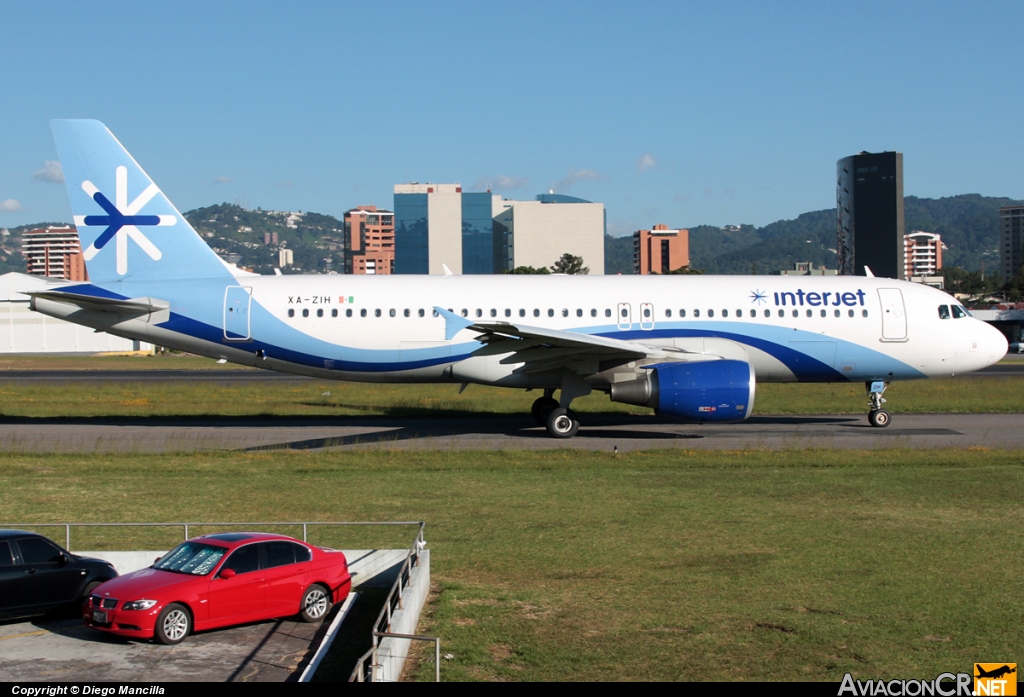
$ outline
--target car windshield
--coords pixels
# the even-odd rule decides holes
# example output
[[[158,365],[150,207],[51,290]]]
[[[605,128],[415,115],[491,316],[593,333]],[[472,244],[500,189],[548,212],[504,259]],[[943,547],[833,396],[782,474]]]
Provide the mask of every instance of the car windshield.
[[[193,542],[185,542],[162,557],[152,568],[156,569],[202,576],[210,573],[226,552],[225,548]]]

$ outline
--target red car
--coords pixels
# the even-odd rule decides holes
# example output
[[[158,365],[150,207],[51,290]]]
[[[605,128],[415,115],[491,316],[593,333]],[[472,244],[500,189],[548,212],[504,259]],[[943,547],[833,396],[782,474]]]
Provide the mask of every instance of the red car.
[[[83,605],[83,617],[88,626],[122,636],[145,639],[153,637],[165,644],[178,644],[192,632],[261,620],[298,615],[305,621],[316,623],[327,615],[333,604],[345,600],[352,586],[345,555],[340,551],[316,547],[289,537],[271,534],[238,532],[207,535],[188,540],[166,554],[150,567],[121,576],[97,587]]]

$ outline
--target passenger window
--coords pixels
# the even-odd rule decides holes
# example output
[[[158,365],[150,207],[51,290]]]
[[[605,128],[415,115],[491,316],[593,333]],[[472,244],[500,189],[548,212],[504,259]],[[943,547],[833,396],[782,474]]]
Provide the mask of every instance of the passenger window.
[[[28,538],[18,540],[18,546],[20,549],[23,563],[29,565],[33,564],[56,563],[60,561],[61,551],[51,543],[45,540],[37,538]]]
[[[464,308],[463,308],[461,312],[461,315],[464,317],[468,317],[468,310]]]
[[[535,308],[533,311],[533,316],[535,317],[539,317],[540,315],[540,310]]]
[[[699,309],[695,309],[693,314],[695,318],[699,318],[700,316],[700,311]]]
[[[741,310],[737,310],[736,313],[736,317],[742,317],[743,315],[743,311]]]
[[[651,312],[649,308],[644,308],[643,311],[643,317],[648,320],[651,316]]]
[[[809,318],[813,316],[813,314],[812,310],[808,309],[806,312],[806,316]]]
[[[841,314],[840,310],[836,309],[834,312],[834,316],[837,318],[838,318],[842,315]]]
[[[295,561],[298,563],[311,561],[311,552],[307,547],[291,543],[294,550]]]
[[[781,319],[782,318],[785,316],[785,311],[781,309],[779,310],[778,311],[778,315]]]
[[[520,309],[519,311],[519,315],[520,317],[524,317],[526,316],[526,312],[525,309]]]
[[[264,547],[266,559],[266,564],[264,568],[272,568],[289,564],[295,563],[294,545],[286,541],[271,541],[273,542],[259,543]]]
[[[583,310],[581,309],[577,309],[577,317],[583,317]]]
[[[322,309],[318,309],[317,312],[317,317],[323,317],[323,311]]]
[[[360,312],[360,317],[361,317],[365,318],[367,315],[367,310],[365,309],[361,309]]]
[[[707,315],[709,318],[713,318],[714,316],[714,311],[713,309],[709,309]]]
[[[351,318],[353,314],[352,310],[350,309],[346,309],[345,317]]]
[[[605,312],[605,316],[607,317],[611,317],[612,316],[612,312],[611,309],[606,308]]]
[[[495,309],[491,309],[490,312],[490,317],[494,318],[495,317],[497,316],[497,310]]]
[[[221,570],[232,569],[237,574],[242,574],[258,570],[259,566],[258,544],[249,544],[234,551],[225,563]]]
[[[287,316],[290,318],[294,317],[294,309],[289,309],[287,313]]]
[[[13,566],[13,557],[11,553],[10,544],[5,540],[0,542],[0,568],[8,566]]]
[[[624,307],[621,311],[621,317],[625,318],[628,316],[628,312]]]
[[[848,312],[848,316],[851,318],[852,318],[856,315],[855,314],[854,310],[850,309]]]
[[[483,312],[482,309],[478,309],[480,308],[476,309],[476,316],[477,318],[481,318],[483,316]]]
[[[799,316],[799,311],[795,309],[792,311],[792,315],[795,319],[796,318]]]
[[[827,314],[826,310],[822,309],[820,312],[820,316],[823,318],[827,316]]]
[[[723,318],[727,318],[729,315],[727,308],[722,311],[722,316]]]
[[[374,312],[374,316],[378,318],[382,316],[382,312],[381,309],[375,309]]]
[[[332,309],[331,314],[332,318],[334,318],[338,317],[338,310],[336,309]]]
[[[868,318],[868,312],[866,309],[862,311],[862,316],[866,318],[867,316]]]
[[[956,305],[952,305],[951,307],[952,313],[952,318],[957,319],[968,316],[966,312],[961,306]]]
[[[686,317],[686,310],[684,309],[680,309],[679,312],[679,317],[684,318]]]
[[[390,317],[394,318],[396,315],[396,310],[392,308],[393,309],[389,309],[389,317]]]
[[[671,309],[666,309],[665,313],[667,318],[672,316],[672,312]]]
[[[591,316],[593,317],[597,317],[598,315],[598,313],[596,309],[591,309]]]
[[[425,312],[424,309],[420,308],[419,310],[418,308],[418,317],[422,318],[423,317],[425,316]]]
[[[553,317],[554,315],[554,310],[549,308],[547,313],[549,317]]]
[[[507,318],[511,317],[512,313],[511,309],[506,308],[504,312],[504,316]]]
[[[767,309],[765,310],[764,311],[764,315],[766,318],[770,318],[771,314],[771,311]]]
[[[309,310],[307,309],[303,309],[302,312],[302,316],[305,318],[309,316]]]
[[[563,317],[567,317],[569,316],[569,312],[568,309],[564,308],[562,310],[562,315]]]

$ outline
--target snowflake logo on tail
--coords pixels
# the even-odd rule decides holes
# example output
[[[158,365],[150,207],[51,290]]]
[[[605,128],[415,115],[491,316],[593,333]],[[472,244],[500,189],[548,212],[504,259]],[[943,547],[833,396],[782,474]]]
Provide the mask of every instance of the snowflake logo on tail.
[[[117,274],[125,276],[128,272],[128,239],[132,239],[152,260],[157,261],[163,257],[161,251],[140,231],[138,227],[170,226],[178,222],[174,215],[138,215],[139,211],[161,191],[152,183],[129,204],[127,167],[119,166],[115,172],[116,191],[114,204],[90,181],[82,181],[82,189],[105,211],[106,215],[76,216],[75,224],[90,226],[108,226],[83,254],[85,261],[92,260],[113,238],[115,242]]]

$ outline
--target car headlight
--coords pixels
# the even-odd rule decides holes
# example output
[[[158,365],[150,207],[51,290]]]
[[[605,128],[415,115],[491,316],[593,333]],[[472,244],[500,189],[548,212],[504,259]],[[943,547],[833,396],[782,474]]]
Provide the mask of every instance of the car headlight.
[[[150,599],[141,599],[143,600],[129,601],[124,604],[122,609],[128,611],[133,611],[146,610],[151,608],[159,601]]]

